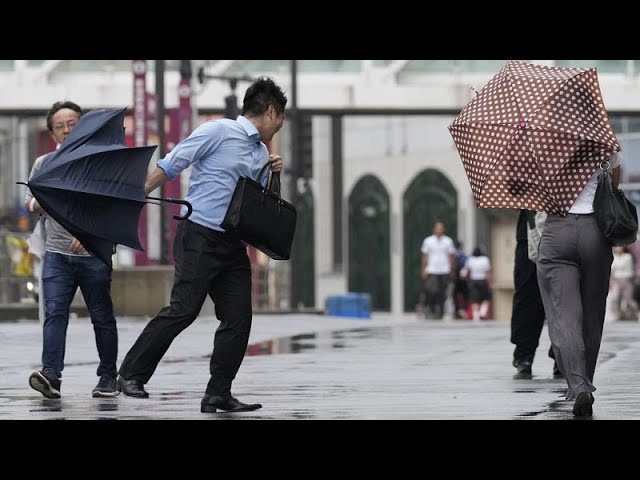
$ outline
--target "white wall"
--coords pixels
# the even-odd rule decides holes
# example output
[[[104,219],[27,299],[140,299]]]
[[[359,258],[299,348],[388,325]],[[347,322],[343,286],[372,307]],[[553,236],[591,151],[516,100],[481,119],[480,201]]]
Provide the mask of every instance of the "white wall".
[[[333,174],[331,152],[331,118],[327,116],[314,116],[313,121],[313,168],[314,176],[312,183],[314,197],[315,219],[315,236],[314,240],[315,248],[315,290],[316,308],[324,308],[325,299],[331,295],[346,292],[347,288],[347,282],[344,273],[335,271],[333,261],[333,206],[332,202],[333,192]]]

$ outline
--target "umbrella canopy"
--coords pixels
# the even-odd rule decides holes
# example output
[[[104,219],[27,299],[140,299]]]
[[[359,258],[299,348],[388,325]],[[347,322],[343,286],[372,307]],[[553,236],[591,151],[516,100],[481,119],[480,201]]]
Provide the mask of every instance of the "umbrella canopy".
[[[87,251],[99,258],[110,267],[114,244],[122,244],[138,250],[144,250],[138,238],[138,221],[145,199],[144,187],[149,163],[156,146],[130,148],[125,145],[124,132],[124,116],[126,109],[100,109],[93,110],[82,116],[61,147],[47,159],[41,168],[27,183],[32,193],[44,210],[78,240]]]
[[[521,208],[565,215],[601,162],[620,149],[608,119],[604,105],[595,69],[564,68],[536,65],[510,61],[484,87],[460,113],[448,127],[463,163],[477,206],[484,208]]]

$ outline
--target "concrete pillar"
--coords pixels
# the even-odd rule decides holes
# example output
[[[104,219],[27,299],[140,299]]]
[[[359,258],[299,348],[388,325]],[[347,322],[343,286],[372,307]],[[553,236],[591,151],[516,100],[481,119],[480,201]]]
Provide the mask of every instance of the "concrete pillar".
[[[394,319],[400,319],[403,313],[404,295],[404,283],[403,260],[404,255],[403,248],[404,244],[403,239],[403,234],[404,228],[403,224],[402,201],[402,195],[392,195],[390,200],[391,204],[390,206],[391,216],[390,220],[391,268],[391,308]]]
[[[516,227],[517,219],[500,219],[492,221],[491,232],[491,262],[492,266],[493,310],[493,318],[502,321],[510,321],[513,295],[514,289],[513,278],[513,274],[516,240]]]

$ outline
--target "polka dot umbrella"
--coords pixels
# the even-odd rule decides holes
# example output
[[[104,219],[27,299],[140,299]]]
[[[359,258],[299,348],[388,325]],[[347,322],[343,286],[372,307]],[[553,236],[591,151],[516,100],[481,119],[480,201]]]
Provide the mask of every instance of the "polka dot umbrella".
[[[595,68],[589,69],[552,67],[509,61],[464,108],[449,127],[463,164],[478,206],[482,208],[521,208],[565,215],[601,162],[620,148],[612,129],[604,106]]]

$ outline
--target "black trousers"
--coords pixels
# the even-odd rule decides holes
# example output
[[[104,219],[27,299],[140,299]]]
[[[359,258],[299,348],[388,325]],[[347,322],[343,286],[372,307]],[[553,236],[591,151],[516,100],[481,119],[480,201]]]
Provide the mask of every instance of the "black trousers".
[[[519,240],[516,246],[514,272],[514,278],[515,290],[513,300],[511,323],[511,343],[516,345],[513,356],[516,361],[528,360],[533,361],[545,320],[545,312],[539,288],[535,263],[528,258],[528,242]],[[550,348],[549,356],[553,359],[553,352]]]
[[[175,270],[173,287],[169,306],[163,308],[146,326],[123,360],[119,372],[123,378],[147,383],[172,342],[180,332],[193,323],[199,314],[208,293],[215,305],[216,318],[221,322],[215,333],[213,354],[210,363],[210,379],[206,389],[207,394],[227,397],[231,395],[231,385],[242,362],[247,348],[252,319],[251,296],[251,268],[244,243],[227,235],[185,220],[178,225],[174,245]]]
[[[424,289],[426,312],[428,316],[429,311],[434,315],[437,320],[443,318],[444,306],[446,300],[447,288],[450,281],[450,274],[429,274],[428,278],[424,282]]]

